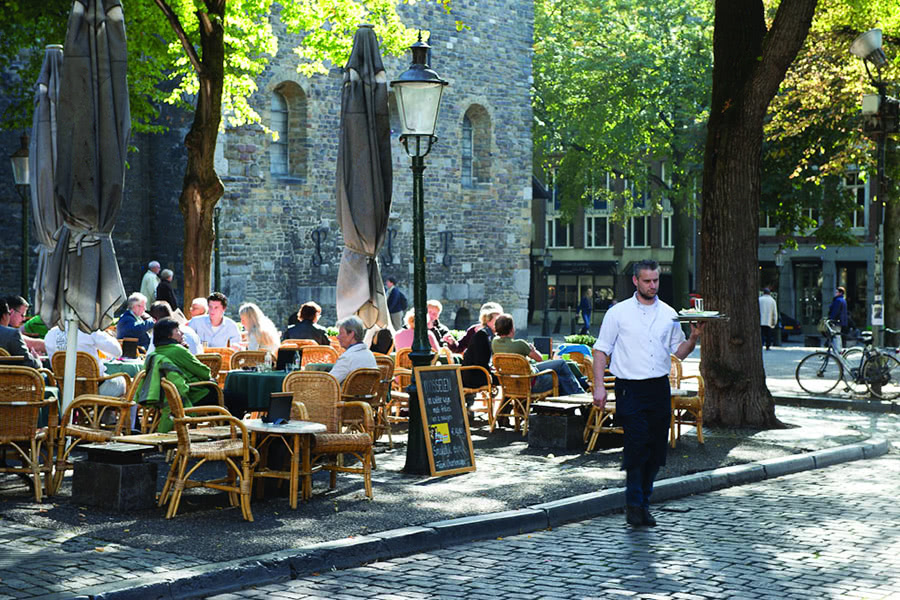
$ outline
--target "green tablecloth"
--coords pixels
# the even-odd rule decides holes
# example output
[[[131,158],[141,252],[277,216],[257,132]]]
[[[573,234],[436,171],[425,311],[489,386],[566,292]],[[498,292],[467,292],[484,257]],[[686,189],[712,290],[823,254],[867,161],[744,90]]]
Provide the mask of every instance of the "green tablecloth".
[[[287,375],[285,371],[258,372],[233,370],[229,372],[226,378],[224,389],[226,394],[233,393],[247,397],[247,405],[249,410],[263,410],[268,409],[271,392],[282,392],[282,382]]]
[[[120,373],[126,373],[133,379],[143,368],[144,360],[126,360],[118,360],[104,361],[104,366],[107,374]]]
[[[330,372],[334,365],[334,363],[309,363],[303,368],[306,370],[311,371],[326,372]]]

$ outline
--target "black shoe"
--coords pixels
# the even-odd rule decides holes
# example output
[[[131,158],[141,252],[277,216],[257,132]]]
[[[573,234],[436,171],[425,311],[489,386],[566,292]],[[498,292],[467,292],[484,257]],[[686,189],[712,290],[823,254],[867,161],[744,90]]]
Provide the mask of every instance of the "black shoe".
[[[626,505],[625,510],[626,520],[629,525],[637,527],[645,524],[641,507]]]
[[[657,525],[657,522],[650,512],[648,508],[644,507],[645,508],[641,508],[642,523],[647,526],[654,527]]]

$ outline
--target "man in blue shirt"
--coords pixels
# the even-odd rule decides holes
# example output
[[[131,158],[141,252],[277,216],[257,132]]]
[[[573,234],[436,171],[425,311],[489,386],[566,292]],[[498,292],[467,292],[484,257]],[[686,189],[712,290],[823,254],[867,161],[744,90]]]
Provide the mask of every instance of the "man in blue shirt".
[[[148,332],[154,327],[155,322],[146,312],[146,306],[147,298],[143,294],[135,292],[128,297],[128,308],[120,317],[116,327],[116,337],[120,340],[124,338],[137,338],[139,345],[146,349],[150,344],[150,336]]]
[[[848,308],[845,296],[846,291],[843,286],[836,287],[834,298],[829,309],[829,319],[839,323],[841,328],[840,333],[840,345],[836,344],[836,350],[840,351],[846,343],[846,334],[848,330]]]

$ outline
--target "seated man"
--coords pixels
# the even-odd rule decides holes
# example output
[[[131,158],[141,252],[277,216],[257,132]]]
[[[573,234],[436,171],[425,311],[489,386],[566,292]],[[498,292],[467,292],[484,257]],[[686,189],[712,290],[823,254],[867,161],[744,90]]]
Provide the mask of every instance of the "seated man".
[[[317,303],[309,301],[303,304],[297,314],[298,319],[298,323],[288,328],[285,333],[284,339],[307,339],[316,341],[317,344],[329,346],[330,342],[325,328],[317,324],[317,322],[321,314],[321,308]]]
[[[146,349],[150,344],[150,337],[148,332],[154,327],[155,322],[146,312],[147,297],[140,293],[135,292],[128,297],[128,308],[120,317],[116,327],[116,336],[118,339],[129,338],[138,338],[138,345]]]
[[[6,325],[0,324],[0,346],[6,350],[11,356],[20,356],[24,359],[21,365],[37,369],[41,367],[41,363],[32,353],[26,345],[20,332],[15,328]],[[9,321],[9,309],[6,300],[0,299],[0,323],[4,320]]]
[[[42,339],[44,335],[31,337],[23,326],[27,320],[27,315],[29,304],[25,299],[20,296],[13,295],[6,299],[8,306],[8,315],[4,320],[0,320],[0,324],[9,326],[20,331],[23,335],[23,340],[31,353],[36,356],[46,355],[46,351],[44,343]]]
[[[97,363],[100,376],[104,376],[106,372],[105,366],[98,353],[101,352],[111,360],[122,356],[122,350],[119,342],[105,331],[95,331],[89,334],[79,330],[77,336],[77,351],[89,353]],[[67,351],[67,333],[64,327],[55,326],[48,331],[45,341],[48,356],[51,360],[56,351]],[[101,383],[98,390],[99,394],[108,396],[119,397],[124,396],[126,392],[126,383],[124,378],[116,377]]]
[[[169,304],[165,301],[156,301],[151,306],[149,310],[150,316],[157,322],[165,318],[172,318],[178,322],[184,338],[184,342],[191,354],[196,355],[203,352],[203,348],[198,334],[183,321],[183,317],[180,312],[174,314]],[[148,354],[156,348],[151,341],[151,345],[147,349]]]
[[[504,314],[496,318],[495,329],[496,336],[492,342],[492,349],[494,353],[508,353],[519,354],[538,362],[532,364],[533,372],[549,369],[557,373],[558,381],[558,390],[561,395],[567,395],[581,393],[589,389],[588,382],[582,377],[576,378],[566,361],[557,359],[544,361],[542,355],[536,351],[533,345],[524,340],[513,338],[515,330],[512,315]],[[544,392],[552,388],[552,377],[549,373],[536,378],[532,388],[534,392],[539,393]]]
[[[330,372],[340,384],[352,371],[363,368],[378,368],[374,355],[363,342],[365,329],[362,320],[356,316],[351,316],[341,320],[337,324],[339,332],[337,337],[341,346],[345,351],[337,360]]]
[[[140,404],[148,403],[159,406],[161,415],[158,431],[162,433],[169,432],[174,426],[168,405],[161,388],[160,382],[163,377],[175,385],[178,390],[185,408],[193,406],[217,404],[217,395],[212,386],[189,387],[188,384],[203,381],[210,381],[210,369],[193,356],[183,344],[183,335],[178,322],[170,318],[163,318],[153,328],[153,341],[155,349],[145,359],[144,368],[147,374],[135,399]]]
[[[208,304],[208,314],[194,317],[187,323],[199,336],[202,342],[208,347],[240,347],[242,340],[236,322],[225,316],[228,300],[227,296],[219,292],[214,292],[207,298]]]

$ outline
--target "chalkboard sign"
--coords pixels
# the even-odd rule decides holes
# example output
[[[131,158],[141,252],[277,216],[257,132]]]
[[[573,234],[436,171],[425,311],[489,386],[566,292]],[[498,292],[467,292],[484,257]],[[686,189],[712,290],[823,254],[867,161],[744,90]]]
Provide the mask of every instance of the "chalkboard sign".
[[[472,471],[476,469],[459,367],[455,365],[445,366],[420,367],[414,370],[419,399],[431,475],[440,476]]]

